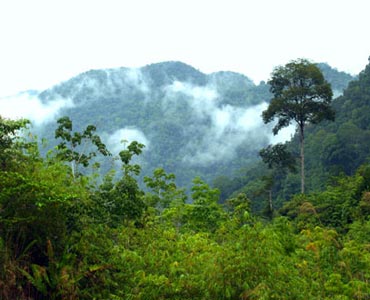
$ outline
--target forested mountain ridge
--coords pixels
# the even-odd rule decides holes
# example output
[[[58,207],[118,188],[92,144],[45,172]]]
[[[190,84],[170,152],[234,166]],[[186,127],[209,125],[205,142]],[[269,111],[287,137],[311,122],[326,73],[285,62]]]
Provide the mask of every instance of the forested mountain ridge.
[[[322,148],[322,163],[327,169],[336,168],[336,172],[344,172],[348,175],[353,174],[360,165],[365,162],[369,155],[370,145],[369,141],[370,125],[370,65],[367,65],[363,71],[359,75],[358,79],[349,83],[342,96],[338,97],[333,103],[333,107],[336,112],[336,121],[332,123],[326,123],[317,127],[312,127],[312,133],[310,139],[320,139],[323,143]],[[313,160],[313,153],[310,158]]]
[[[322,72],[326,80],[330,83],[333,90],[334,97],[336,97],[342,94],[343,92],[347,87],[349,82],[353,80],[358,78],[357,76],[353,76],[347,73],[342,71],[338,71],[338,70],[331,67],[328,64],[324,63],[318,63],[317,65]]]
[[[257,160],[259,150],[271,141],[270,126],[264,125],[260,116],[271,97],[268,85],[263,82],[256,86],[247,76],[233,72],[220,72],[205,74],[186,64],[179,62],[163,62],[139,68],[124,68],[88,71],[39,94],[39,98],[45,103],[51,103],[59,98],[68,99],[73,104],[60,110],[59,115],[67,115],[73,120],[76,130],[90,124],[96,124],[104,140],[117,152],[120,147],[120,141],[136,139],[146,145],[141,161],[145,174],[151,173],[155,168],[160,167],[177,174],[177,180],[182,185],[189,185],[192,178],[198,175],[210,181],[218,175],[231,176],[237,170]],[[335,70],[324,64],[319,65],[327,70],[329,82],[333,78],[333,88],[339,91],[350,79],[349,75]],[[49,125],[39,135],[52,140],[53,129]]]
[[[188,183],[197,175],[213,177],[212,173],[219,174],[225,173],[230,175],[242,165],[256,159],[258,149],[267,143],[270,135],[266,127],[260,135],[253,134],[254,127],[262,126],[259,114],[269,97],[268,87],[264,84],[256,86],[245,75],[229,72],[220,72],[206,75],[189,66],[179,62],[168,62],[145,66],[139,69],[122,68],[118,69],[89,71],[40,94],[40,98],[46,103],[62,97],[71,99],[75,106],[61,110],[59,115],[68,115],[74,122],[77,129],[89,124],[96,124],[103,138],[114,148],[118,148],[121,139],[131,140],[137,139],[146,145],[143,156],[145,172],[150,172],[158,166],[163,167],[170,172],[179,172],[178,181],[184,184]],[[47,135],[46,132],[39,135]]]

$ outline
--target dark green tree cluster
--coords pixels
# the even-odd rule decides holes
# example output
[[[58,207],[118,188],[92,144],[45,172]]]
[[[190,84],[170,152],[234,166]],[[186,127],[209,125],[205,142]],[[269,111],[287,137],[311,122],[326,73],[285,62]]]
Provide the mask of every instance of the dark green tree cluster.
[[[305,87],[307,76],[322,78],[313,64],[305,60],[296,60],[277,68],[272,74],[272,79],[281,90],[277,89],[270,104],[263,117],[272,117],[265,120],[275,122],[276,130],[289,123],[295,124],[297,129],[291,141],[279,145],[270,145],[260,152],[264,163],[260,162],[242,169],[237,177],[215,180],[215,186],[219,188],[223,200],[240,192],[245,192],[252,201],[251,206],[254,211],[263,212],[268,195],[267,191],[271,191],[275,209],[281,208],[283,204],[304,188],[305,194],[325,190],[331,182],[331,178],[344,175],[354,176],[359,168],[368,162],[370,150],[369,110],[370,65],[365,68],[356,79],[350,82],[342,95],[329,101],[330,92],[326,82],[311,81],[312,88]],[[283,163],[286,158],[280,153],[283,149],[295,160],[300,161],[301,165],[297,165],[297,169],[301,173],[285,172]],[[316,64],[330,79],[331,86],[338,89],[338,83],[333,79],[334,73],[320,64]],[[299,124],[295,119],[300,116],[312,118],[318,112],[319,119],[307,119],[304,124],[303,141]],[[319,90],[328,92],[327,99],[316,97],[310,105],[306,105],[313,93],[319,94]],[[263,178],[269,177],[273,174],[273,179],[272,189],[265,187]],[[301,72],[296,71],[306,66],[315,72]],[[300,105],[304,106],[303,114],[296,110]],[[298,88],[291,81],[294,74]],[[272,164],[275,157],[279,161],[278,165]],[[299,79],[302,75],[302,87],[299,86]],[[305,101],[301,101],[303,96],[308,97]],[[332,121],[333,115],[334,111],[336,120]],[[312,109],[319,109],[315,113]],[[323,85],[324,89],[319,89]]]
[[[333,121],[335,117],[335,113],[331,106],[332,92],[330,85],[325,79],[319,68],[314,64],[306,60],[302,60],[293,61],[284,66],[275,69],[269,82],[271,91],[274,96],[271,101],[267,110],[263,112],[262,116],[265,123],[273,121],[275,117],[278,119],[276,124],[273,129],[273,133],[276,134],[283,128],[289,126],[293,121],[297,128],[300,146],[301,193],[304,194],[305,190],[305,158],[304,151],[305,131],[308,124],[316,124],[326,119]]]

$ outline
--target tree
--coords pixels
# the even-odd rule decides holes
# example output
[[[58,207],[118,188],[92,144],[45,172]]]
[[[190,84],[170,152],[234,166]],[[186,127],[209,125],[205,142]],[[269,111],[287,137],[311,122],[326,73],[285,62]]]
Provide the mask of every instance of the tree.
[[[240,193],[234,197],[230,198],[225,202],[225,206],[230,215],[239,225],[243,225],[247,222],[246,221],[250,219],[251,205],[251,203],[245,193]]]
[[[277,143],[279,144],[269,146],[260,150],[259,154],[263,161],[268,167],[271,170],[269,174],[261,177],[262,189],[258,192],[261,193],[268,192],[269,203],[268,207],[265,211],[270,218],[273,214],[272,193],[275,182],[275,178],[285,174],[289,171],[292,172],[296,172],[296,160],[294,156],[287,150],[287,144]]]
[[[137,181],[134,176],[139,176],[141,169],[140,165],[132,163],[133,157],[142,154],[142,149],[146,146],[133,140],[124,150],[120,151],[119,155],[122,162],[123,177],[115,184],[109,195],[111,201],[113,201],[111,215],[113,220],[113,224],[118,224],[122,221],[129,221],[127,220],[138,221],[141,217],[146,207],[146,206],[143,200],[144,193],[140,188]]]
[[[219,224],[225,216],[225,213],[222,208],[218,203],[220,193],[218,189],[214,189],[210,188],[208,184],[199,177],[195,177],[193,180],[193,185],[191,189],[191,196],[193,203],[187,207],[189,208],[187,219],[188,219],[188,227],[194,230],[215,231]]]
[[[8,167],[7,165],[10,160],[9,158],[10,154],[10,149],[14,147],[15,141],[20,138],[17,134],[19,130],[25,129],[30,122],[25,119],[15,120],[11,120],[5,119],[0,116],[0,170],[4,170]]]
[[[56,147],[60,151],[57,156],[62,159],[71,163],[71,169],[73,177],[78,176],[78,167],[81,163],[84,167],[88,166],[91,159],[96,156],[96,152],[92,151],[85,155],[85,151],[89,143],[95,145],[100,153],[105,156],[110,156],[111,154],[107,149],[105,145],[97,134],[94,134],[97,128],[93,125],[88,125],[85,130],[81,133],[77,132],[72,133],[73,127],[72,121],[66,116],[61,118],[56,122],[60,125],[55,131],[55,138],[61,138],[63,141]]]
[[[184,189],[178,189],[175,183],[176,176],[173,173],[167,174],[163,168],[158,168],[153,171],[153,177],[144,176],[144,182],[147,187],[151,189],[151,193],[146,193],[147,201],[149,205],[158,209],[159,211],[163,211],[164,209],[169,208],[171,201],[180,201],[180,203],[185,203],[186,195]]]
[[[292,172],[296,172],[296,162],[294,156],[289,152],[288,152],[286,144],[279,143],[275,145],[270,145],[267,147],[262,149],[259,153],[264,163],[266,163],[269,169],[273,169],[274,168],[282,171],[286,171],[288,170]]]
[[[332,98],[332,92],[330,84],[325,80],[321,71],[316,65],[304,59],[298,59],[290,62],[284,66],[280,66],[274,69],[271,79],[268,81],[273,97],[267,109],[262,114],[263,120],[266,124],[277,118],[277,123],[272,130],[275,135],[283,128],[289,126],[292,122],[296,123],[299,135],[300,147],[301,175],[301,193],[304,194],[305,184],[304,153],[304,135],[307,124],[316,124],[326,119],[333,121],[335,117],[335,112],[330,106]]]
[[[67,176],[68,167],[58,161],[46,159],[40,156],[36,143],[23,140],[19,131],[28,123],[24,120],[15,121],[11,120],[0,120],[0,140],[5,143],[0,143],[0,158],[3,159],[0,170],[0,299],[57,299],[54,295],[58,294],[68,297],[62,285],[72,283],[64,274],[68,273],[66,263],[70,261],[64,254],[70,250],[68,243],[72,232],[80,229],[75,225],[80,223],[80,205],[88,201],[88,194],[84,185],[74,181],[72,177]]]
[[[115,181],[116,172],[112,170],[106,174],[102,183],[92,196],[94,202],[91,213],[96,224],[106,224],[113,228],[120,226],[124,223],[127,224],[131,221],[135,222],[137,225],[141,225],[140,220],[147,207],[144,198],[144,193],[140,188],[136,177],[140,174],[141,170],[140,165],[133,163],[135,156],[139,156],[145,146],[137,141],[133,141],[128,146],[124,145],[125,149],[119,152],[119,158],[122,163],[121,169],[122,171],[122,177],[117,181]],[[123,139],[122,143],[128,142]]]

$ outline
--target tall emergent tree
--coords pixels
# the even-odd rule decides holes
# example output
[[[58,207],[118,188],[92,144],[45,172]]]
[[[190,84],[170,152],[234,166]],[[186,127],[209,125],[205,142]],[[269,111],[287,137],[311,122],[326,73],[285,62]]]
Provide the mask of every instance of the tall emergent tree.
[[[313,63],[305,59],[298,59],[290,62],[284,66],[280,66],[274,69],[271,78],[268,82],[270,85],[270,90],[274,96],[271,100],[269,107],[263,112],[262,116],[265,123],[268,123],[277,118],[277,123],[273,129],[275,135],[283,128],[289,126],[292,122],[296,123],[299,134],[300,142],[301,182],[301,192],[303,195],[305,188],[304,149],[304,138],[305,128],[307,124],[317,124],[325,119],[334,121],[335,117],[335,113],[331,106],[332,95],[333,95],[330,84],[325,80],[323,75],[319,68]]]

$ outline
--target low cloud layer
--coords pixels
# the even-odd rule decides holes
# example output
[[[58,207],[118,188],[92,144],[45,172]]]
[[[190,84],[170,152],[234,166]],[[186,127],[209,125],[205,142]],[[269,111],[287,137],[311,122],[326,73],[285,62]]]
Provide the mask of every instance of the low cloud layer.
[[[191,140],[187,146],[186,154],[183,158],[184,162],[196,165],[205,165],[220,160],[227,160],[233,158],[236,154],[237,148],[243,144],[248,146],[252,150],[263,146],[270,142],[284,141],[290,138],[291,128],[274,137],[271,132],[271,125],[265,125],[261,117],[262,113],[269,105],[265,102],[254,106],[246,107],[239,107],[228,105],[219,105],[220,98],[215,87],[211,85],[201,87],[186,83],[175,81],[165,89],[167,93],[166,101],[170,102],[175,99],[176,94],[180,93],[185,96],[190,106],[201,121],[210,120],[210,126],[203,136],[200,142],[196,144]]]
[[[185,101],[191,110],[194,117],[194,122],[184,129],[196,135],[197,139],[190,139],[181,150],[183,162],[187,164],[205,166],[221,160],[226,161],[235,157],[241,146],[255,152],[270,143],[283,142],[290,139],[294,131],[294,125],[282,130],[277,136],[273,136],[272,129],[273,124],[264,124],[261,115],[268,105],[266,101],[256,105],[244,107],[221,103],[222,99],[218,92],[220,87],[214,82],[202,86],[198,86],[188,82],[174,80],[171,84],[163,87],[162,94],[160,99],[163,111],[163,118],[173,118],[175,113],[179,113],[176,107],[176,101]],[[159,92],[152,89],[140,69],[122,69],[103,70],[89,74],[83,74],[71,80],[68,90],[69,98],[61,98],[60,93],[50,90],[53,100],[44,103],[37,97],[37,93],[23,93],[10,97],[0,98],[0,115],[9,118],[29,118],[35,126],[39,126],[55,120],[63,108],[70,108],[76,106],[71,99],[75,98],[77,105],[83,105],[83,99],[99,99],[104,96],[117,97],[117,90],[124,88],[140,91],[145,102],[150,100],[157,101],[154,94]],[[126,140],[126,145],[135,140],[145,145],[147,151],[150,145],[150,141],[140,129],[133,126],[119,129],[110,135],[103,134],[111,151],[116,155],[126,146],[121,141]],[[85,98],[79,96],[80,92]]]
[[[14,119],[25,118],[30,120],[34,125],[39,126],[44,124],[53,120],[57,117],[59,113],[62,108],[69,108],[74,106],[73,101],[69,99],[62,98],[56,99],[45,104],[40,100],[37,96],[27,92],[25,92],[12,96],[0,98],[0,115],[5,118]]]

